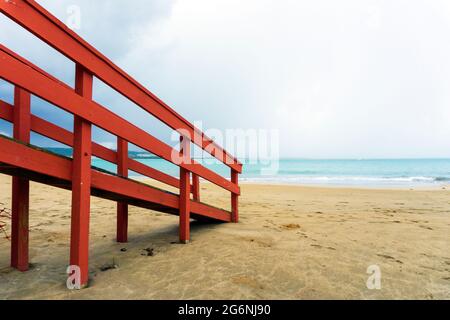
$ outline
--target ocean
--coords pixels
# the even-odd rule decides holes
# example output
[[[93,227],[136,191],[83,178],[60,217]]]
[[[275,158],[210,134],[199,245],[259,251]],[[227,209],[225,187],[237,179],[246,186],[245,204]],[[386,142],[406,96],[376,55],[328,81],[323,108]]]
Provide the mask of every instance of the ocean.
[[[369,186],[412,186],[436,186],[450,184],[450,159],[316,159],[291,159],[290,159],[259,163],[241,160],[244,164],[244,171],[240,177],[240,181],[315,185]],[[149,154],[141,152],[130,152],[130,157],[147,165],[176,177],[179,171],[178,167],[166,161],[154,157]],[[212,170],[224,176],[229,177],[229,169],[225,165],[217,163],[214,159],[195,159]],[[94,157],[92,165],[111,172],[116,172],[116,165]],[[71,155],[71,149],[54,149],[50,150],[67,156]],[[136,173],[130,172],[130,176],[140,176]]]
[[[302,184],[365,186],[417,186],[444,185],[450,183],[450,159],[362,159],[358,160],[350,159],[323,160],[305,159],[281,159],[279,162],[279,170],[273,175],[262,176],[258,174],[259,168],[251,165],[246,168],[246,172],[244,176],[248,181]]]

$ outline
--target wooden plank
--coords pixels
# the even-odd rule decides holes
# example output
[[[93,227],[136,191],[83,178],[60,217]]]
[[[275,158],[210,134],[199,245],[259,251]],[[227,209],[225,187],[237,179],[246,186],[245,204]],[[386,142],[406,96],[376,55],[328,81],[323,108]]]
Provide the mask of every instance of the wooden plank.
[[[180,166],[180,194],[179,199],[180,203],[179,208],[180,212],[179,219],[179,237],[181,243],[189,243],[190,239],[190,198],[190,172],[184,168]],[[180,138],[180,156],[185,159],[182,160],[187,162],[190,157],[190,141],[186,137],[182,136]]]
[[[73,133],[67,130],[45,120],[34,115],[31,115],[31,130],[53,140],[54,140],[70,147],[73,147]],[[146,165],[136,160],[129,158],[128,161],[129,169],[135,172],[173,187],[179,188],[179,179],[176,178]],[[92,144],[92,155],[115,164],[117,164],[117,154],[118,153],[94,142]],[[10,122],[13,122],[13,107],[0,99],[0,118]]]
[[[28,270],[29,266],[29,180],[19,176],[13,176],[12,185],[12,214],[11,237],[11,266],[23,272]],[[14,124],[13,133],[14,138],[24,143],[30,143],[30,130],[31,98],[29,93],[21,88],[15,86],[14,91],[14,105],[13,120]]]
[[[117,229],[116,236],[117,242],[122,243],[126,243],[128,240],[128,204],[120,200],[117,204]],[[122,177],[128,177],[128,142],[120,137],[117,140],[117,153],[118,157],[117,166],[117,174]]]
[[[136,145],[168,161],[173,162],[173,157],[176,152],[173,148],[157,139],[143,130],[137,127],[96,103],[77,95],[73,91],[30,67],[19,59],[17,59],[0,48],[0,77],[12,83],[20,86],[43,99],[106,130],[114,135],[119,136]],[[193,160],[190,159],[180,166],[229,191],[238,194],[240,192],[239,187],[231,182]]]
[[[7,103],[4,101],[0,100],[0,118],[7,121],[12,123],[14,121],[13,116],[13,106],[8,103]]]
[[[236,171],[242,172],[242,164],[235,158],[205,135],[161,100],[118,67],[47,11],[34,1],[30,0],[0,1],[0,11],[17,23],[76,63],[82,65],[94,75],[142,108],[172,128],[182,133],[188,132],[189,137],[193,142]],[[212,148],[215,152],[209,152]]]
[[[34,115],[31,115],[31,131],[35,132],[41,135],[70,147],[73,147],[73,133],[69,131],[43,119]],[[116,152],[92,141],[92,153],[93,155],[102,159],[113,163],[117,163],[117,157]],[[0,118],[10,122],[12,122],[12,106],[5,102],[0,99]]]
[[[74,121],[73,163],[72,168],[72,204],[71,227],[70,258],[70,265],[79,267],[80,273],[80,282],[81,286],[87,286],[89,278],[89,235],[91,176],[91,155],[92,151],[91,138],[91,124],[81,117],[75,116]],[[81,66],[77,64],[76,71],[75,92],[86,99],[92,99],[93,81],[93,77]]]
[[[193,200],[196,201],[200,201],[200,181],[198,175],[194,174],[192,174],[192,190]]]
[[[71,181],[72,175],[72,163],[66,158],[57,156],[49,152],[32,148],[25,144],[20,143],[4,136],[0,136],[0,162],[8,165],[35,172],[41,174],[50,176],[59,179],[67,181]]]
[[[238,203],[239,195],[235,194],[231,194],[231,203],[232,221],[236,223],[239,221],[239,213],[238,209],[239,209]],[[231,170],[231,180],[234,184],[238,185],[238,177],[239,175],[237,171]]]
[[[44,182],[53,179],[57,182],[51,184],[58,187],[63,187],[62,183],[57,181],[65,181],[70,183],[72,176],[72,159],[54,154],[53,153],[20,143],[11,139],[0,135],[0,162],[9,166],[19,168],[45,176]],[[91,185],[93,189],[99,190],[116,195],[112,200],[116,200],[122,196],[127,202],[130,200],[140,201],[150,204],[157,204],[166,209],[168,208],[173,209],[173,213],[178,213],[179,209],[179,196],[175,194],[132,180],[118,177],[91,169]],[[227,222],[231,221],[230,212],[204,204],[199,202],[191,201],[191,210],[192,216],[197,215],[206,217],[220,221]]]

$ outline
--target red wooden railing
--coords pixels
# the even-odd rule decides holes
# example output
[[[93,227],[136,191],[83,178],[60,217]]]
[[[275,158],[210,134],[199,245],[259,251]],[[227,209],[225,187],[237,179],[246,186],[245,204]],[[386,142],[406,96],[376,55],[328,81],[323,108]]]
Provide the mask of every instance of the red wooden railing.
[[[23,271],[28,270],[28,229],[29,179],[72,190],[71,237],[70,264],[80,268],[82,286],[88,283],[88,255],[90,198],[91,194],[117,201],[117,242],[127,242],[128,206],[130,204],[179,215],[180,242],[188,242],[190,238],[189,219],[211,219],[228,222],[238,222],[238,198],[240,194],[238,176],[242,171],[242,164],[140,84],[114,64],[34,1],[28,0],[0,1],[1,12],[74,62],[76,66],[75,88],[70,87],[0,44],[0,78],[15,86],[14,106],[0,100],[0,118],[14,124],[14,139],[0,137],[0,172],[13,175],[11,265]],[[176,150],[92,100],[93,77],[98,78],[159,120],[180,133],[180,151]],[[74,133],[30,113],[30,95],[34,95],[74,115]],[[129,142],[180,167],[179,179],[132,159],[128,155]],[[213,207],[200,202],[200,177],[230,192],[231,196],[231,212]],[[190,154],[191,143],[196,144],[229,167],[231,172],[231,180],[221,176],[191,159]],[[64,158],[29,145],[31,131],[73,148],[73,159]],[[98,126],[117,137],[117,152],[92,142],[91,129],[92,125]],[[178,195],[128,179],[128,169],[179,189]],[[117,164],[117,175],[111,175],[90,166],[92,155]],[[174,160],[173,154],[178,154],[182,160]]]

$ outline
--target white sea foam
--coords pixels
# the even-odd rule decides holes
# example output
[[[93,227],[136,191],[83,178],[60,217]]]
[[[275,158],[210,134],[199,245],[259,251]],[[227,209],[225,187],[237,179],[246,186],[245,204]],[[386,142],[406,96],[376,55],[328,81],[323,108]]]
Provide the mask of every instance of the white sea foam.
[[[444,181],[433,177],[418,176],[406,177],[380,177],[358,176],[279,176],[263,177],[255,177],[243,178],[242,181],[255,182],[265,182],[303,184],[363,184],[361,185],[370,184],[390,184],[394,185],[403,184],[419,184],[424,183],[428,184]]]

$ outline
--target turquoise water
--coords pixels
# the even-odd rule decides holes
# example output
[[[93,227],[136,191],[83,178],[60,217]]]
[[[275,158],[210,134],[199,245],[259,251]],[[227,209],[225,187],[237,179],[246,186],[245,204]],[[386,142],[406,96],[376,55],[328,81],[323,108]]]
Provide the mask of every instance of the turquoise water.
[[[242,181],[301,184],[336,185],[360,185],[389,186],[444,185],[450,183],[450,159],[398,159],[332,160],[294,159],[283,159],[264,163],[252,163],[241,159],[244,164],[244,171],[240,177]],[[178,167],[166,161],[152,157],[148,154],[140,152],[130,152],[130,157],[147,165],[171,175],[177,177],[179,172]],[[195,159],[212,170],[226,177],[230,176],[230,169],[212,159]],[[116,166],[100,159],[94,158],[93,165],[111,172],[116,172]],[[71,156],[71,149],[51,149],[54,151],[67,156]],[[130,176],[138,176],[137,173],[130,172]]]
[[[273,162],[269,164],[251,163],[244,163],[244,171],[240,178],[243,181],[303,184],[334,185],[369,185],[392,186],[437,185],[450,183],[450,159],[366,160],[315,160],[293,159],[282,159],[277,162]],[[178,176],[178,167],[163,160],[147,158],[137,158],[137,160],[157,169],[174,176]],[[205,166],[227,178],[230,174],[228,168],[220,164],[211,164],[210,161],[203,161]],[[93,165],[113,172],[117,171],[115,166],[99,159],[94,159]],[[130,176],[139,174],[130,172]]]
[[[349,160],[313,160],[291,159],[284,159],[279,161],[279,169],[276,174],[267,176],[260,175],[258,166],[247,166],[246,171],[245,178],[251,181],[267,181],[306,184],[363,185],[390,185],[394,186],[433,185],[446,184],[450,183],[450,159],[405,159]]]

